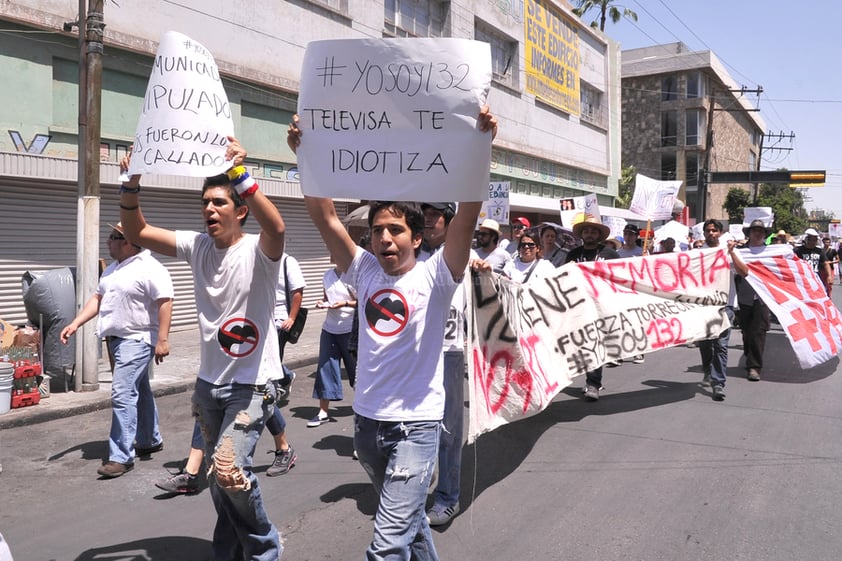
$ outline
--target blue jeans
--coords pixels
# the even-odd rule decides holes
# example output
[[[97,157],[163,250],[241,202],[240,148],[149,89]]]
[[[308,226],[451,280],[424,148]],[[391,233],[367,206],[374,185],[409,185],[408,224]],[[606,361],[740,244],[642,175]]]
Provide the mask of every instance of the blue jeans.
[[[373,539],[366,552],[366,561],[438,561],[425,511],[426,494],[435,466],[441,421],[386,422],[374,420],[357,415],[355,419],[355,433],[354,442],[360,463],[369,476],[379,496],[379,503],[376,515]]]
[[[334,401],[343,399],[343,391],[341,377],[340,360],[344,362],[350,384],[354,386],[356,369],[356,359],[349,350],[349,341],[352,333],[334,334],[322,330],[320,337],[319,360],[312,398],[317,399],[322,399]]]
[[[149,448],[161,442],[162,437],[159,431],[158,414],[148,375],[149,367],[154,356],[154,347],[142,341],[112,337],[108,337],[108,344],[115,361],[111,393],[112,411],[112,420],[109,441],[109,460],[124,464],[134,463],[135,441],[140,448]]]
[[[698,344],[702,361],[703,372],[710,375],[712,385],[725,387],[728,355],[728,347],[730,336],[730,323],[729,327],[722,332],[717,338],[701,341]],[[734,312],[732,307],[726,306],[725,308],[730,322],[734,319]]]
[[[439,467],[439,474],[437,486],[434,495],[434,503],[447,507],[459,503],[464,422],[464,392],[465,360],[464,351],[446,351],[444,355],[444,377],[445,399],[443,429],[440,438],[438,457]]]
[[[199,378],[193,396],[193,411],[199,424],[205,444],[205,460],[210,466],[210,491],[218,516],[213,536],[212,557],[214,561],[246,560],[251,561],[278,561],[283,551],[278,531],[270,521],[265,511],[256,476],[253,471],[253,453],[266,421],[274,407],[274,387],[269,383],[266,388],[240,384],[214,385]]]

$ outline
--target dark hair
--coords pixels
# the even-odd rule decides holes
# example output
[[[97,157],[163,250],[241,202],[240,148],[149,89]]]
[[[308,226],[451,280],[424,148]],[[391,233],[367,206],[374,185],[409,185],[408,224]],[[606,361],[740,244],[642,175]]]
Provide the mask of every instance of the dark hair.
[[[540,246],[540,236],[536,237],[534,231],[526,231],[520,239],[518,243],[518,248],[524,243],[523,238],[527,238],[533,241],[525,243],[535,243],[536,247]]]
[[[423,238],[424,224],[424,216],[420,206],[417,202],[383,201],[371,201],[368,217],[369,230],[372,228],[375,216],[380,212],[386,210],[396,217],[403,217],[410,230],[413,239],[418,236]],[[420,253],[420,246],[416,250],[416,256]]]
[[[243,226],[248,218],[249,210],[244,200],[236,191],[231,183],[231,181],[227,174],[223,173],[212,177],[207,177],[204,181],[202,189],[202,195],[204,195],[207,190],[214,187],[227,187],[228,194],[236,208],[246,207],[246,214],[240,221],[240,225]]]
[[[557,238],[558,236],[554,227],[550,225],[545,225],[540,229],[539,238],[542,238],[544,233],[548,230],[552,230],[555,233]]]
[[[708,225],[712,225],[721,233],[723,230],[723,226],[721,222],[715,219],[710,218],[706,220],[703,225],[703,230],[707,229]]]

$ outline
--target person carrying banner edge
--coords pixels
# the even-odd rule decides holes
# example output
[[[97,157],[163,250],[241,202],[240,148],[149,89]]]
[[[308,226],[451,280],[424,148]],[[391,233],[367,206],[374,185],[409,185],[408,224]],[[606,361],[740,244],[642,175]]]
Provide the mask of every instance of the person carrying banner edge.
[[[766,227],[762,220],[757,219],[752,221],[743,231],[748,241],[744,247],[738,251],[730,252],[737,275],[735,279],[738,307],[737,311],[740,328],[742,332],[744,353],[746,360],[747,380],[752,381],[759,381],[763,366],[763,354],[765,347],[766,335],[770,327],[771,314],[769,309],[746,279],[748,275],[748,268],[741,258],[741,252],[754,255],[762,253],[766,248],[766,239],[771,233],[771,229]]]
[[[120,216],[127,239],[164,255],[185,259],[192,269],[200,332],[200,366],[192,400],[193,413],[201,428],[209,471],[210,491],[218,516],[213,535],[212,556],[213,561],[244,559],[251,561],[278,561],[283,551],[278,531],[266,514],[257,478],[252,467],[255,448],[266,422],[275,405],[275,388],[270,379],[281,369],[277,337],[272,315],[285,235],[285,225],[280,213],[242,166],[247,153],[235,138],[229,136],[225,158],[234,165],[228,172],[205,179],[202,191],[201,208],[206,232],[175,231],[153,226],[146,222],[140,207],[140,175],[133,175],[120,189]],[[243,224],[251,213],[261,227],[258,236],[243,232]],[[121,170],[129,169],[130,155],[121,160]]]
[[[360,313],[357,389],[354,400],[355,422],[354,442],[358,457],[379,495],[373,538],[365,554],[369,561],[391,559],[439,560],[425,512],[426,492],[434,470],[444,405],[443,369],[441,347],[452,297],[467,268],[473,231],[481,208],[481,202],[462,202],[447,230],[445,248],[423,263],[417,262],[425,223],[418,203],[383,202],[372,205],[369,216],[372,254],[357,246],[343,226],[331,199],[304,195],[306,206],[345,280],[356,289],[361,306]],[[496,135],[498,122],[484,105],[477,121],[478,130]],[[295,152],[303,139],[296,115],[289,127],[287,143]],[[382,294],[397,294],[397,301]]]

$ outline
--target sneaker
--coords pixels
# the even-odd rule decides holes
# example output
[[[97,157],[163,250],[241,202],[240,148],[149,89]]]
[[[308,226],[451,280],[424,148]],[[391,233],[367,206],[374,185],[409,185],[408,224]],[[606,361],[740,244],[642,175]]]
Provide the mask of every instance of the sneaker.
[[[641,354],[633,357],[632,362],[635,364],[642,364],[645,362],[645,358],[643,354]]]
[[[586,400],[591,401],[597,401],[599,398],[599,389],[595,386],[588,384],[585,388],[584,396]]]
[[[319,416],[321,415],[317,415],[307,422],[307,427],[312,428],[317,427],[330,422],[334,420],[329,416],[325,417]]]
[[[354,449],[352,455],[352,459],[354,460],[358,460],[358,455],[356,449]]]
[[[192,475],[183,470],[178,473],[166,479],[155,482],[155,486],[164,491],[175,494],[191,494],[199,491],[199,481],[197,475]]]
[[[617,367],[621,366],[623,361],[621,360],[612,360],[614,361],[610,361],[606,362],[605,366],[610,368]]]
[[[288,473],[295,464],[297,457],[293,448],[290,446],[286,451],[278,450],[271,450],[267,453],[271,453],[275,454],[275,458],[270,467],[266,470],[266,476],[271,477],[282,475]]]
[[[291,392],[291,389],[296,376],[295,372],[284,367],[284,377],[275,381],[275,386],[277,395],[276,399],[276,403],[280,402],[288,399]]]
[[[711,374],[709,373],[705,373],[703,377],[702,384],[705,385],[710,385],[711,379]]]
[[[134,468],[134,464],[130,463],[124,464],[112,461],[106,461],[97,471],[97,473],[104,478],[116,478],[130,471]]]
[[[152,454],[163,450],[164,446],[164,442],[160,440],[160,442],[150,447],[136,447],[136,456],[140,457],[147,456]]]
[[[460,511],[460,507],[458,503],[445,507],[442,505],[435,504],[427,514],[427,519],[430,526],[440,526],[446,524]]]
[[[759,381],[760,379],[760,373],[758,369],[750,368],[749,370],[748,368],[747,379],[750,381]]]
[[[718,384],[713,386],[713,400],[720,401],[724,400],[726,396],[724,387]]]

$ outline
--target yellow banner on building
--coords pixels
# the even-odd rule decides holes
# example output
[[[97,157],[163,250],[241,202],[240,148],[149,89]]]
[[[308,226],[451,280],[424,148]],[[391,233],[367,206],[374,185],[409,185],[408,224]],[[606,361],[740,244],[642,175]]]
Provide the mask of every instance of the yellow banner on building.
[[[547,7],[541,2],[534,0],[526,0],[525,25],[526,71],[526,90],[548,104],[574,115],[580,115],[580,94],[579,81],[580,55],[578,29],[567,17]]]

